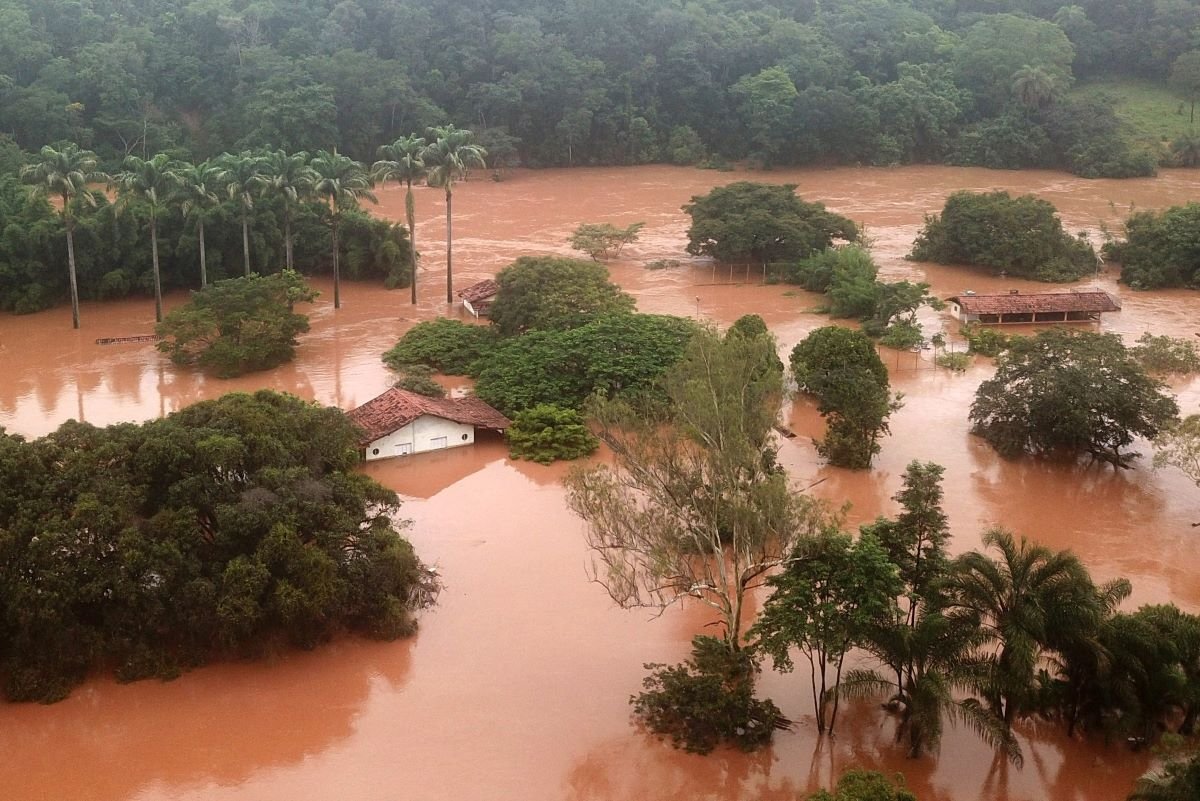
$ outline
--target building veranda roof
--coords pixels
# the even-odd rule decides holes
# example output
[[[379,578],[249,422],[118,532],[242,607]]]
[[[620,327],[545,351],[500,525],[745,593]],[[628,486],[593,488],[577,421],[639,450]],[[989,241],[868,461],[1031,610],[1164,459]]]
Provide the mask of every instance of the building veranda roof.
[[[965,314],[992,315],[1086,312],[1097,313],[1119,311],[1122,307],[1109,293],[1099,290],[1085,290],[1066,292],[1023,294],[1016,292],[1001,294],[965,294],[949,298],[949,302],[957,303]]]
[[[433,398],[398,388],[393,388],[349,412],[348,416],[364,433],[363,444],[369,443],[394,432],[422,416],[429,415],[476,427],[503,431],[511,426],[511,421],[498,411],[477,397],[471,396],[460,398]]]

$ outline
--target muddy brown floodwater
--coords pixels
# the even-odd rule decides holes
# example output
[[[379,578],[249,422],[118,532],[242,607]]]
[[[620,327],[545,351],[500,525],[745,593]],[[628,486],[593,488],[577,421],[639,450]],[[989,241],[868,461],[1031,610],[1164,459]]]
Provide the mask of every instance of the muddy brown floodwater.
[[[0,705],[0,800],[13,801],[430,799],[790,801],[853,765],[902,772],[923,801],[1119,801],[1148,760],[1123,748],[1066,739],[1056,727],[1028,722],[1018,727],[1027,762],[1020,771],[999,762],[971,733],[950,728],[937,757],[907,761],[893,742],[893,724],[872,704],[851,705],[835,740],[817,740],[803,676],[765,673],[762,690],[799,724],[762,754],[682,755],[631,727],[627,698],[639,689],[645,661],[677,661],[708,620],[700,607],[675,610],[658,619],[614,608],[602,589],[586,581],[582,525],[564,508],[562,469],[509,461],[501,441],[485,438],[474,447],[369,465],[366,472],[404,495],[414,544],[445,576],[446,590],[411,641],[384,644],[348,640],[267,663],[208,666],[169,683],[91,680],[58,705]],[[456,287],[465,287],[524,254],[569,253],[564,240],[580,221],[647,224],[612,273],[646,311],[696,316],[723,326],[749,311],[763,315],[785,351],[827,319],[810,313],[817,297],[688,260],[682,204],[716,184],[745,178],[797,184],[801,194],[865,224],[885,276],[925,279],[943,296],[964,290],[1045,289],[1038,285],[902,260],[922,221],[952,190],[997,188],[1038,194],[1057,205],[1071,231],[1115,229],[1130,207],[1153,209],[1196,199],[1200,172],[1166,171],[1155,180],[1087,181],[1056,173],[937,168],[813,170],[747,174],[647,167],[516,172],[502,182],[474,179],[455,190]],[[822,467],[810,443],[821,424],[810,404],[798,400],[784,415],[801,437],[781,443],[782,458],[798,483],[835,502],[852,502],[851,523],[889,512],[905,464],[916,458],[946,465],[946,502],[957,552],[977,546],[981,530],[998,523],[1055,548],[1073,547],[1100,580],[1125,575],[1135,584],[1133,604],[1165,600],[1200,610],[1200,536],[1187,524],[1200,517],[1200,493],[1178,472],[1003,461],[967,432],[966,408],[991,365],[982,359],[961,376],[933,369],[926,354],[885,356],[905,403],[872,470],[856,473]],[[347,284],[342,309],[334,313],[326,283],[295,363],[264,374],[224,382],[177,370],[146,345],[97,346],[95,338],[150,333],[154,306],[147,300],[82,306],[83,329],[73,332],[67,307],[32,316],[0,318],[0,426],[35,437],[74,417],[98,424],[151,418],[229,391],[269,387],[351,409],[389,384],[378,357],[414,322],[444,313],[443,200],[433,189],[418,195],[421,305],[410,307],[406,292]],[[1120,296],[1125,308],[1102,324],[1130,339],[1147,330],[1187,337],[1200,330],[1200,292],[1130,293],[1104,272],[1091,281]],[[1174,383],[1184,413],[1200,411],[1200,380]],[[379,214],[402,220],[403,193],[383,190]],[[652,259],[680,259],[680,268],[650,271],[640,266]],[[928,328],[950,324],[929,312]]]

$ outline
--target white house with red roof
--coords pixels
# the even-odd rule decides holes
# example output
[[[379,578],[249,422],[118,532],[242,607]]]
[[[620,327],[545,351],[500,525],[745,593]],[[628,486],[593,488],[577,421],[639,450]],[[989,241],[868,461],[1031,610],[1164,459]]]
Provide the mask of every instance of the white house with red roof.
[[[474,396],[459,398],[432,398],[398,388],[393,388],[348,413],[349,417],[363,432],[359,442],[367,461],[474,444],[476,428],[504,431],[512,424],[504,415]]]
[[[498,294],[498,283],[493,279],[488,278],[476,283],[458,292],[458,296],[462,299],[464,307],[475,317],[488,316],[492,304]]]

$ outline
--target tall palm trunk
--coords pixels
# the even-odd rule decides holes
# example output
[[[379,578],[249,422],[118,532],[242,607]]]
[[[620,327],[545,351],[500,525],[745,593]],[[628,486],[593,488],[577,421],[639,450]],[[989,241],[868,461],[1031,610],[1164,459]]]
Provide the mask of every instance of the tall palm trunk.
[[[285,248],[285,257],[286,267],[289,271],[293,269],[293,249],[291,217],[291,211],[290,207],[285,198],[284,205]]]
[[[70,291],[73,325],[74,329],[80,329],[80,318],[76,266],[73,238],[74,221],[67,215],[65,222],[68,254]]]
[[[152,258],[155,298],[156,322],[162,322],[163,317],[162,312],[162,297],[157,238],[156,216],[152,211],[150,219],[150,228],[152,243]]]
[[[406,213],[409,231],[410,247],[411,291],[411,303],[415,305],[417,301],[417,254],[415,246],[415,206],[411,180],[407,180]]]
[[[334,308],[342,308],[342,274],[338,266],[337,252],[341,249],[339,241],[338,243],[337,230],[338,220],[336,214],[334,217]]]
[[[448,179],[446,189],[447,225],[447,304],[453,304],[453,282],[452,259],[452,193]]]
[[[248,234],[248,218],[245,208],[243,208],[241,217],[242,227],[242,232],[244,255],[244,275],[248,277],[251,273],[250,262],[250,254]]]
[[[207,285],[206,262],[205,237],[203,218],[198,220],[200,268],[201,285],[204,289]]]

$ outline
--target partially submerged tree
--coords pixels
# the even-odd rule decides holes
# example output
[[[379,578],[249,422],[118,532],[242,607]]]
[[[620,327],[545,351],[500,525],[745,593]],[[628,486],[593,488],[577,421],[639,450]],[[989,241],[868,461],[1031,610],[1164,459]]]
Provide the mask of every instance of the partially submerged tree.
[[[599,441],[588,429],[583,415],[576,410],[547,404],[540,404],[516,413],[511,426],[504,432],[509,444],[510,456],[515,459],[527,459],[545,464],[558,460],[574,460],[591,454],[599,447]]]
[[[709,256],[721,262],[751,262],[764,265],[771,262],[800,259],[827,248],[836,240],[857,241],[860,231],[851,220],[826,210],[823,204],[805,202],[795,195],[795,185],[772,185],[747,182],[737,182],[713,189],[708,195],[694,197],[683,209],[693,219],[688,231],[688,253]]]
[[[644,227],[644,223],[638,222],[623,228],[619,228],[609,223],[582,223],[573,233],[569,240],[571,247],[585,253],[597,261],[617,258],[622,248],[637,241],[640,230]]]
[[[776,421],[783,388],[779,371],[761,369],[775,350],[771,337],[719,337],[706,330],[694,336],[681,362],[668,373],[664,382],[671,412],[666,419],[631,402],[597,400],[590,406],[600,439],[613,451],[613,466],[595,465],[573,471],[566,480],[569,506],[588,523],[588,543],[592,553],[592,576],[622,608],[648,607],[662,610],[690,599],[710,607],[716,614],[726,649],[740,650],[747,592],[763,583],[769,572],[785,563],[799,541],[820,529],[819,506],[790,488],[785,474],[776,467],[772,429]]]
[[[583,260],[550,256],[522,256],[495,276],[499,291],[488,313],[491,321],[501,335],[510,336],[530,330],[558,330],[578,327],[604,315],[629,312],[635,307],[633,299],[610,281],[607,267]]]
[[[292,311],[295,303],[313,301],[317,293],[309,288],[297,273],[286,271],[265,277],[255,275],[214,282],[206,288],[194,293],[188,303],[172,311],[155,330],[164,338],[157,347],[179,365],[196,365],[224,378],[274,367],[292,359],[299,334],[308,331],[308,317]]]
[[[799,388],[818,398],[818,409],[828,423],[826,435],[817,445],[818,451],[834,465],[856,469],[866,469],[879,449],[878,438],[888,432],[887,417],[900,406],[890,392],[887,371],[869,338],[862,332],[835,326],[816,329],[794,348],[791,355],[791,365]]]
[[[872,632],[894,618],[895,601],[902,589],[897,568],[877,541],[869,534],[856,542],[840,531],[832,530],[798,545],[784,571],[767,580],[774,589],[750,635],[772,656],[776,669],[792,670],[791,649],[796,648],[805,656],[811,669],[811,689],[819,733],[834,732],[838,711],[838,691],[846,655],[852,648],[864,645]]]
[[[1014,457],[1023,453],[1076,456],[1084,453],[1122,468],[1138,455],[1124,452],[1137,435],[1152,439],[1177,419],[1178,409],[1175,399],[1164,391],[1164,384],[1147,375],[1116,334],[1053,329],[1013,341],[1008,352],[998,357],[996,375],[980,385],[970,412],[972,431],[990,443],[1004,457]]]

